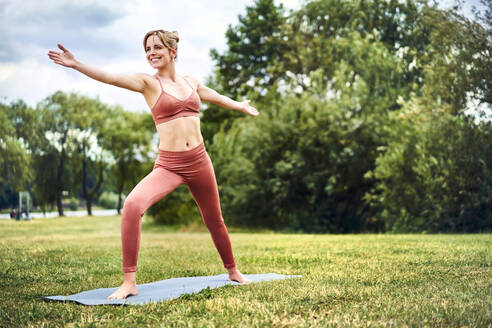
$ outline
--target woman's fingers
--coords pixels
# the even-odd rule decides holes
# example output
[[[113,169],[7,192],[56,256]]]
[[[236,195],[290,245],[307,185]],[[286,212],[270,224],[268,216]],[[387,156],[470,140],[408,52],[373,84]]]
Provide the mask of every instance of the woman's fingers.
[[[62,54],[52,51],[51,50],[48,54],[48,57],[55,63],[60,65],[64,65],[65,64],[61,55]]]
[[[53,51],[49,51],[48,54],[49,58],[52,59],[57,59],[61,60],[62,58],[62,53],[57,52]]]
[[[257,109],[249,105],[249,102],[248,105],[247,109],[248,113],[254,116],[260,115],[259,114],[259,113]]]
[[[246,113],[251,115],[256,116],[259,114],[258,110],[250,105],[250,100],[244,100],[243,102],[245,106],[244,108]]]
[[[48,55],[50,59],[55,60],[61,60],[60,56],[58,55],[49,55],[51,54]]]
[[[72,53],[62,45],[61,44],[57,44],[58,48],[64,52],[58,52],[53,50],[49,50],[47,55],[54,63],[67,67],[73,67],[75,60],[75,59]]]

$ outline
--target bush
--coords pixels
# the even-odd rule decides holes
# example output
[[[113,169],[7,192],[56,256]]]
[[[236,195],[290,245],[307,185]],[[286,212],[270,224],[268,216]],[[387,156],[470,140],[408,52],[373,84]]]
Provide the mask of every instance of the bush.
[[[436,106],[425,112],[424,105],[416,101],[406,103],[404,109],[395,116],[391,125],[392,139],[387,148],[383,149],[377,160],[374,172],[367,174],[377,179],[376,187],[365,196],[371,205],[379,207],[379,217],[386,223],[386,230],[400,232],[480,232],[492,229],[492,205],[490,199],[492,191],[492,123],[475,124],[471,118],[453,116],[444,112],[438,113]]]
[[[113,192],[109,192],[105,191],[100,196],[97,202],[98,205],[104,208],[113,209],[117,208],[118,198],[118,194],[117,194]]]
[[[68,209],[69,207],[69,209],[74,211],[78,209],[79,200],[77,198],[73,197],[69,199]]]
[[[197,221],[201,220],[201,217],[199,209],[186,185],[181,185],[150,208],[149,208],[148,212],[153,218],[154,222],[167,225],[185,225],[190,223],[193,221]]]

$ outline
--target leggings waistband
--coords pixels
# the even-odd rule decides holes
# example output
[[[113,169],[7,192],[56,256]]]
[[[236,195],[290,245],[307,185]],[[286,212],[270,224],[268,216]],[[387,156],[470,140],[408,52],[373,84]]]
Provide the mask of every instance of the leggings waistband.
[[[187,161],[195,159],[202,156],[206,153],[204,142],[202,141],[199,145],[191,149],[184,151],[171,151],[159,149],[158,152],[158,157],[157,162],[173,160]]]

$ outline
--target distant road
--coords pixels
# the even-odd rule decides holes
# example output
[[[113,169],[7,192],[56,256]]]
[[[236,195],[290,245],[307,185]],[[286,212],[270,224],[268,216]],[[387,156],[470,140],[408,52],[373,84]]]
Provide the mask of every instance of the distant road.
[[[36,218],[34,219],[43,218],[49,218],[58,217],[58,211],[54,212],[47,212],[44,214],[41,212],[30,212],[30,218]],[[103,210],[93,210],[92,212],[93,216],[112,216],[117,215],[117,209],[105,209]],[[87,211],[64,211],[65,216],[70,217],[74,217],[87,216]],[[10,219],[10,214],[0,214],[0,219]]]

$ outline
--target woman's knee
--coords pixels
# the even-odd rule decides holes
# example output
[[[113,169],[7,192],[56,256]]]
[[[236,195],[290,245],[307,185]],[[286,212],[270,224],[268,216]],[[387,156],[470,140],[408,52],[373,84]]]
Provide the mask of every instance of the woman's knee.
[[[223,228],[225,225],[222,216],[204,216],[203,220],[205,224],[209,230],[214,230]]]
[[[142,206],[143,202],[141,201],[136,197],[131,197],[129,196],[124,202],[123,209],[123,213],[134,214],[141,214],[143,210]]]

